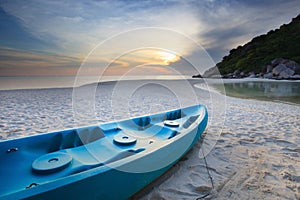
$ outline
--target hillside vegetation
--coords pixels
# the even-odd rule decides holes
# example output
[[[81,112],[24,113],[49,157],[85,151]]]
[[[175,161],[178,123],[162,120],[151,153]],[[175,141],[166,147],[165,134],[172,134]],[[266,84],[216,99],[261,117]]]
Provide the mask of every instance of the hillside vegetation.
[[[264,66],[270,63],[273,59],[278,58],[284,58],[296,61],[298,63],[300,63],[300,14],[295,18],[288,24],[284,24],[278,29],[269,31],[268,33],[254,38],[249,42],[243,46],[240,46],[235,49],[230,50],[229,55],[225,56],[222,61],[217,64],[217,66],[221,74],[231,73],[237,70],[245,72],[252,72],[259,73]]]

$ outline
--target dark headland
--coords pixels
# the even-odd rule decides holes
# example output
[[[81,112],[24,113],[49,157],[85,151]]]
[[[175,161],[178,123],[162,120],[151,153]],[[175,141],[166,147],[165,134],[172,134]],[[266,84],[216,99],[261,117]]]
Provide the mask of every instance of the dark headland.
[[[254,38],[249,42],[242,46],[238,46],[237,48],[230,50],[228,55],[224,56],[221,62],[217,63],[216,66],[205,71],[203,75],[194,75],[193,78],[199,78],[203,77],[208,78],[243,78],[247,77],[252,78],[260,78],[275,79],[279,80],[283,79],[288,80],[300,80],[300,14],[296,17],[288,24],[284,24],[277,29],[270,31],[266,34],[261,35]]]

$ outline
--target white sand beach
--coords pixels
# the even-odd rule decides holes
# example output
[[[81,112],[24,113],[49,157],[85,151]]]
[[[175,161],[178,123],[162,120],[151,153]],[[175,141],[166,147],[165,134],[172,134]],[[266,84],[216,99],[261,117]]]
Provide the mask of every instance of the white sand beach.
[[[188,91],[182,90],[183,81],[168,81],[159,82],[151,81],[130,81],[124,82],[124,88],[140,85],[130,95],[130,99],[126,99],[126,91],[118,89],[124,93],[115,94],[115,82],[109,82],[100,84],[95,93],[95,118],[83,118],[79,123],[73,115],[72,100],[72,88],[15,90],[0,91],[1,106],[0,111],[0,140],[10,139],[62,129],[98,123],[167,110],[181,106],[186,106],[196,102],[192,99],[196,96],[198,101],[207,106],[210,114],[210,120],[203,143],[198,142],[193,149],[170,170],[147,188],[135,195],[132,199],[195,199],[203,197],[207,199],[300,199],[300,104],[265,101],[227,97],[219,93],[206,91],[193,86],[197,81],[193,80],[191,85],[195,90],[195,94],[189,94]],[[115,97],[120,103],[118,108],[114,106]],[[206,155],[207,168],[203,155]],[[122,107],[126,102],[128,107]],[[213,178],[210,182],[209,174]]]
[[[205,151],[207,143],[209,143],[209,135],[213,135],[220,127],[212,125],[213,128],[207,129],[207,135],[202,146],[198,143],[188,155],[173,168],[165,182],[153,187],[152,191],[140,199],[196,199],[209,194],[205,199],[300,199],[300,148],[299,144],[300,140],[300,106],[270,102],[251,100],[244,100],[227,97],[226,118],[221,135],[213,149],[206,158],[209,172],[213,180],[213,187],[210,181],[202,154],[201,149]]]

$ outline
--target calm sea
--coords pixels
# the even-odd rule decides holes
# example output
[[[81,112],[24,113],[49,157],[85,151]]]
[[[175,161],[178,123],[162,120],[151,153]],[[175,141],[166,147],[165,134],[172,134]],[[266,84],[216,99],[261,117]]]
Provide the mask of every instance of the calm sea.
[[[125,80],[138,80],[149,79],[154,80],[158,79],[167,80],[186,79],[191,77],[177,76],[128,76],[124,77],[114,76],[103,76],[99,78],[99,76],[74,77],[70,76],[46,76],[42,77],[38,76],[31,76],[27,77],[0,77],[0,90],[28,89],[52,88],[61,88],[72,87],[79,84],[81,85],[93,83],[98,82],[112,81]]]
[[[267,100],[287,103],[291,103],[300,104],[300,81],[248,81],[246,82],[240,82],[224,83],[224,87],[225,89],[226,95],[235,97],[244,98],[252,98],[262,100]],[[220,85],[216,84],[213,86],[217,89],[220,89]]]

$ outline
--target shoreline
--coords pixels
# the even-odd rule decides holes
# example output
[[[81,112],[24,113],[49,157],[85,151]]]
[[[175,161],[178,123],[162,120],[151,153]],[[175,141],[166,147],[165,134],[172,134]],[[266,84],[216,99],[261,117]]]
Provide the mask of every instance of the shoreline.
[[[300,80],[277,80],[273,79],[257,78],[237,78],[233,79],[211,78],[194,78],[188,77],[190,78],[172,78],[168,79],[162,78],[145,78],[143,79],[139,78],[135,79],[109,80],[111,79],[97,81],[84,84],[75,87],[75,83],[76,82],[72,81],[72,84],[57,86],[59,85],[39,86],[21,86],[25,88],[22,88],[17,86],[10,88],[0,88],[0,91],[4,91],[23,90],[31,90],[50,89],[68,89],[86,86],[94,84],[106,84],[113,83],[121,81],[123,82],[126,81],[188,81],[192,83],[195,82],[203,82],[203,81],[209,84],[233,83],[252,82],[279,82],[277,83],[284,82],[299,82],[300,84]],[[16,78],[14,77],[3,77],[6,78]],[[60,77],[59,78],[63,79],[66,77]],[[25,78],[28,79],[28,77]],[[74,78],[71,79],[74,80]]]
[[[205,78],[171,79],[154,79],[146,78],[144,79],[139,79],[117,80],[103,80],[99,82],[95,82],[87,84],[82,85],[78,87],[69,86],[55,87],[46,87],[32,88],[10,89],[0,89],[0,92],[18,91],[49,90],[56,90],[54,89],[63,90],[70,90],[83,87],[87,87],[92,86],[98,87],[102,85],[114,85],[118,82],[124,82],[122,83],[131,82],[152,82],[154,83],[176,81],[174,82],[186,81],[190,83],[194,87],[211,92],[216,92],[226,96],[231,97],[243,99],[254,99],[260,101],[269,101],[281,103],[287,103],[298,106],[300,102],[300,95],[295,97],[285,96],[280,96],[280,90],[279,93],[279,97],[275,95],[278,93],[273,91],[273,94],[264,94],[257,92],[257,94],[253,93],[247,94],[247,87],[245,91],[241,89],[237,91],[228,90],[228,85],[239,84],[248,84],[255,85],[260,83],[264,85],[275,83],[277,85],[292,84],[296,83],[300,83],[300,80],[277,80],[261,78],[255,78],[225,79],[209,78]],[[289,102],[289,98],[293,98],[295,99]],[[269,98],[269,96],[275,96],[275,98]]]
[[[230,79],[214,78],[203,78],[209,83],[231,83],[248,82],[289,82],[293,83],[294,82],[299,82],[300,84],[300,80],[283,80],[285,79],[279,80],[272,79],[258,78],[238,78]]]

